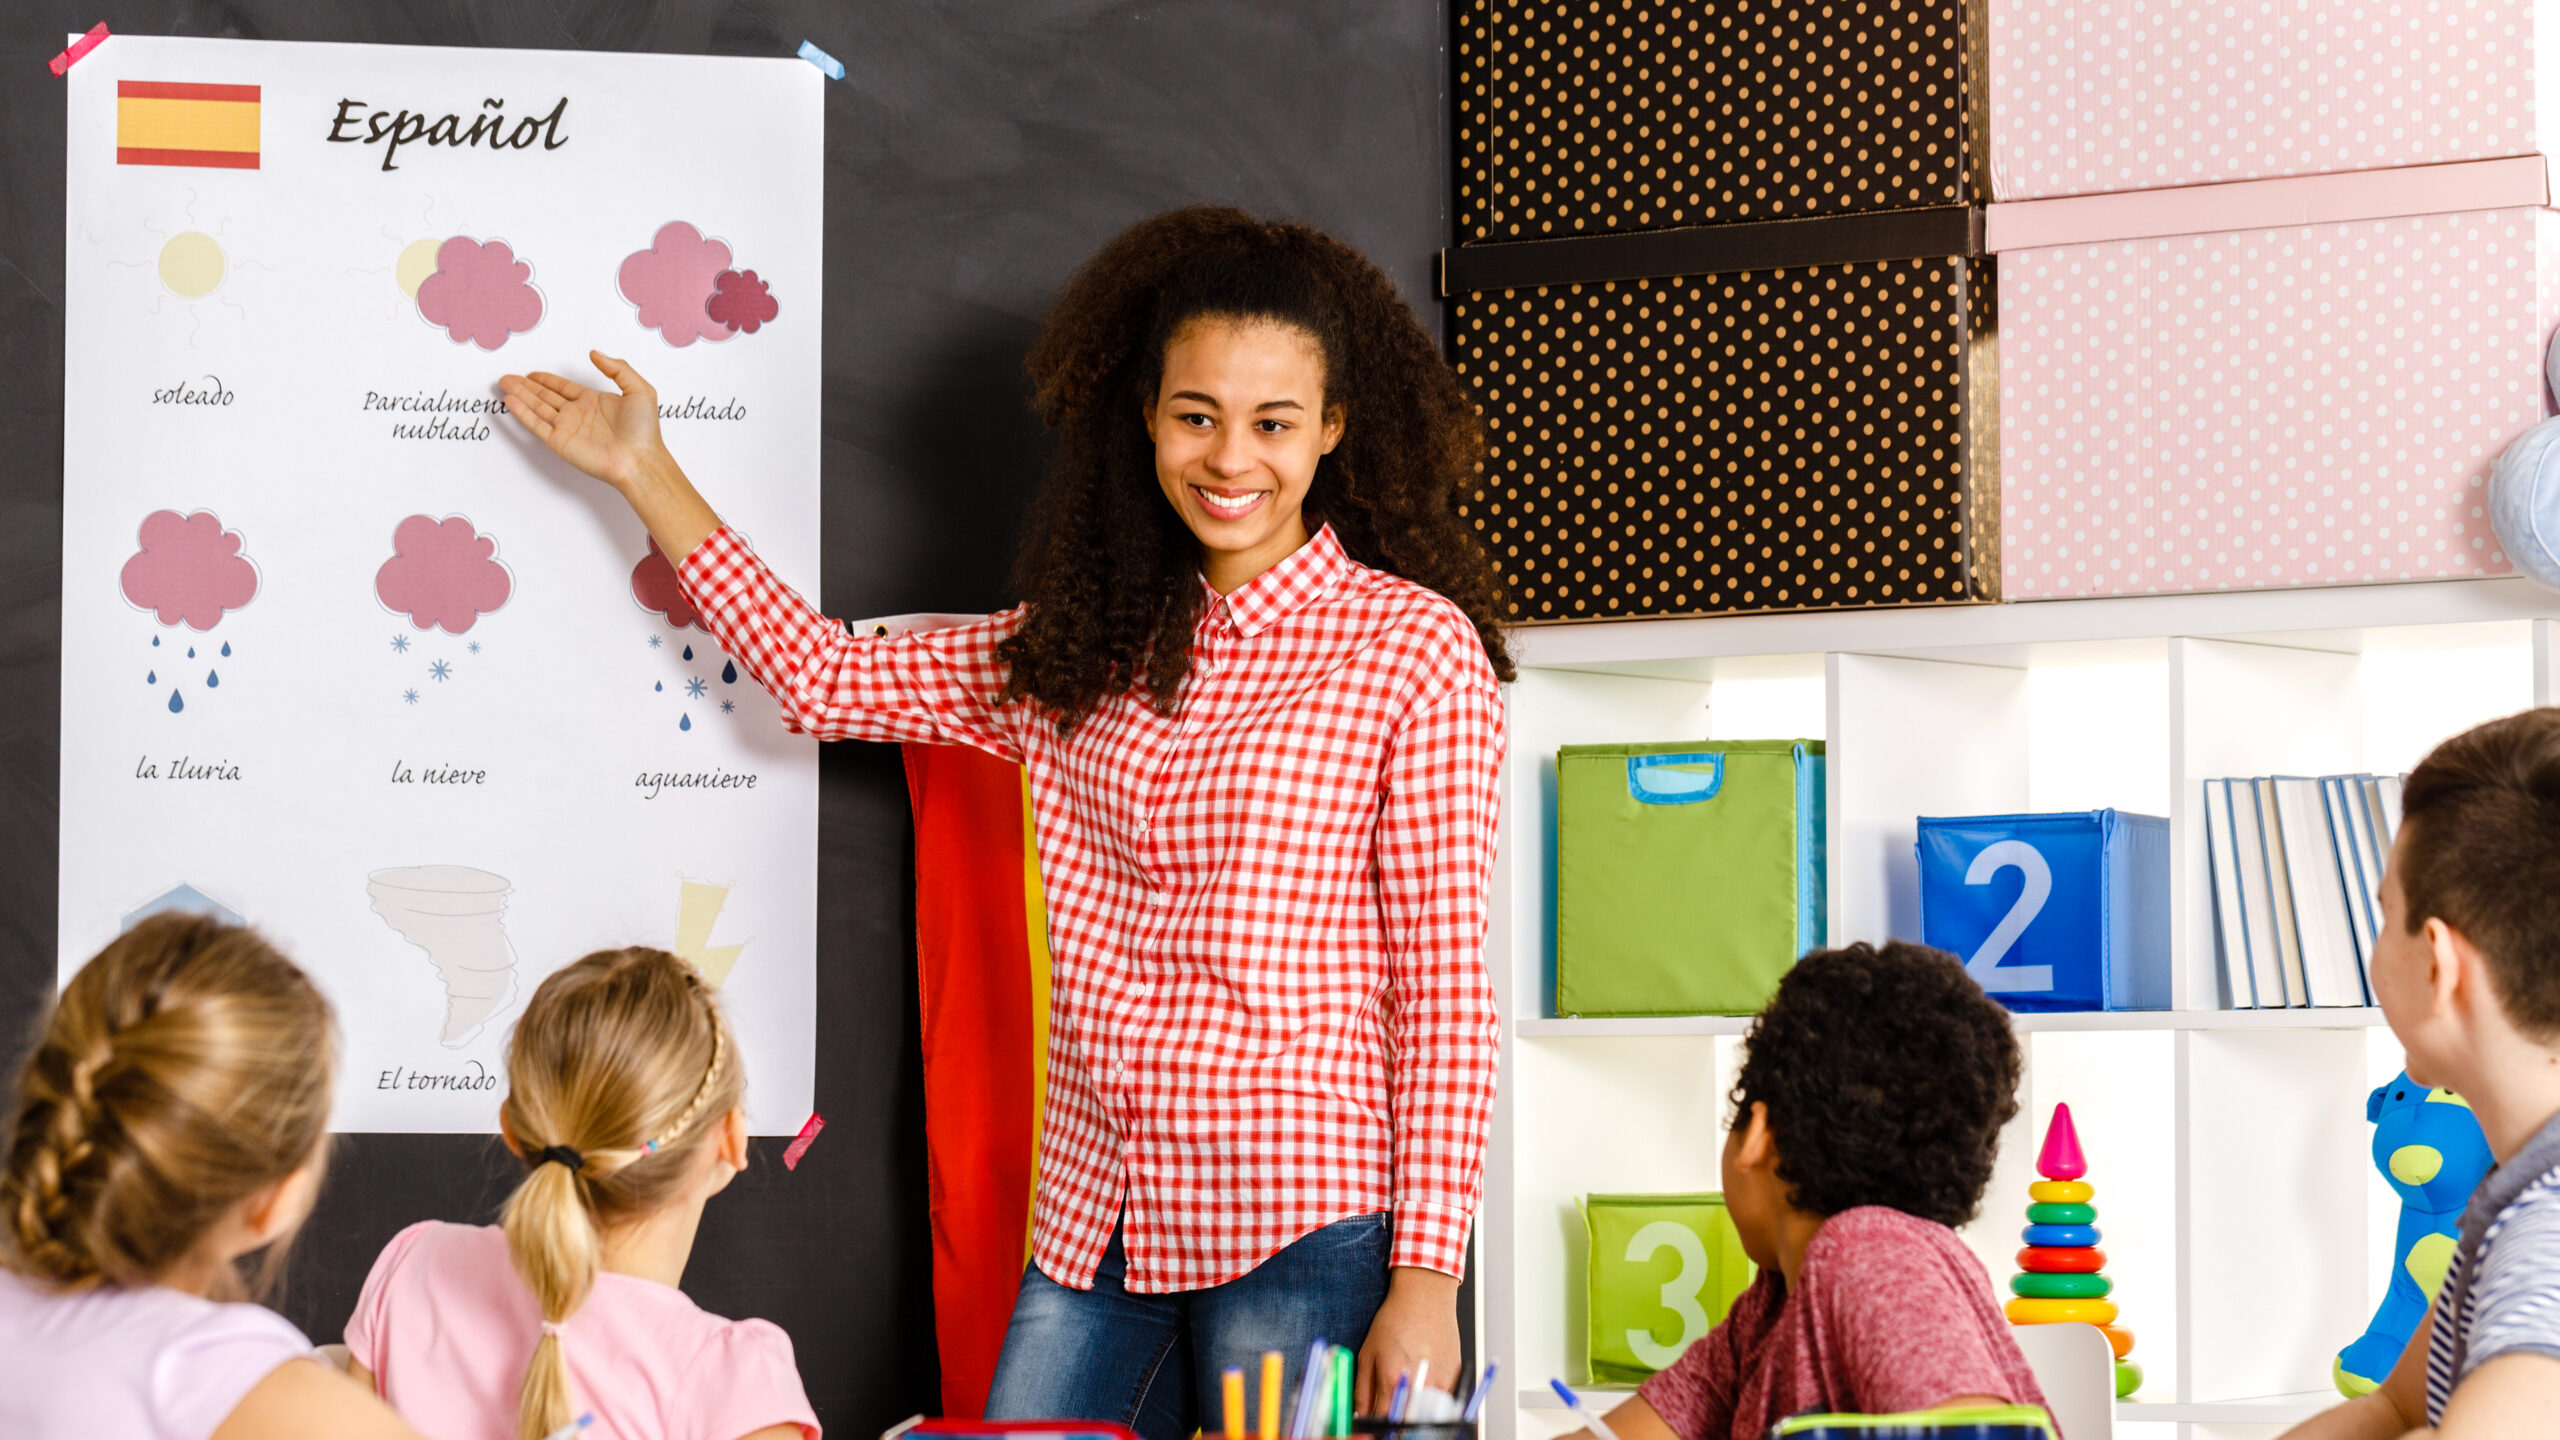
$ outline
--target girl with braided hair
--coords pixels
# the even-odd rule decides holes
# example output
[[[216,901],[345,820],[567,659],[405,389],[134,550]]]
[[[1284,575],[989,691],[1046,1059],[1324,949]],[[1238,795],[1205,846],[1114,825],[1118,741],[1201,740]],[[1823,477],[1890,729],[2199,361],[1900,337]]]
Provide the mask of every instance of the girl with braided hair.
[[[678,1289],[706,1204],[748,1163],[743,1067],[725,1018],[695,967],[664,951],[636,947],[593,953],[550,975],[535,992],[511,1037],[501,1135],[529,1169],[495,1228],[422,1221],[397,1235],[373,1265],[345,1334],[356,1374],[436,1440],[537,1440],[592,1412],[597,1433],[630,1440],[814,1440],[820,1430],[800,1382],[788,1336],[765,1320],[731,1321],[702,1311]]]
[[[1501,681],[1511,678],[1489,560],[1458,508],[1483,453],[1479,422],[1462,387],[1384,274],[1352,249],[1314,230],[1202,205],[1152,217],[1109,241],[1064,287],[1027,362],[1037,407],[1055,443],[1018,563],[1019,607],[949,629],[850,634],[782,583],[708,505],[662,443],[655,391],[624,361],[592,354],[611,391],[540,373],[501,380],[509,411],[567,462],[617,489],[649,529],[716,640],[778,698],[788,727],[823,738],[971,745],[1026,768],[1052,954],[1048,1065],[1029,1258],[986,1406],[994,1418],[1120,1419],[1153,1440],[1185,1436],[1217,1408],[1221,1370],[1278,1348],[1294,1371],[1316,1336],[1359,1346],[1357,1403],[1372,1412],[1425,1361],[1446,1384],[1462,1359],[1455,1300],[1479,1189],[1499,1036],[1481,950],[1503,736]]]
[[[111,1436],[152,1440],[417,1440],[380,1400],[329,1368],[290,1322],[244,1299],[239,1262],[263,1250],[266,1281],[315,1200],[325,1156],[333,1064],[330,1008],[305,975],[252,932],[198,917],[164,913],[144,920],[80,968],[53,1006],[19,1077],[0,1192],[0,1434],[18,1440]]]

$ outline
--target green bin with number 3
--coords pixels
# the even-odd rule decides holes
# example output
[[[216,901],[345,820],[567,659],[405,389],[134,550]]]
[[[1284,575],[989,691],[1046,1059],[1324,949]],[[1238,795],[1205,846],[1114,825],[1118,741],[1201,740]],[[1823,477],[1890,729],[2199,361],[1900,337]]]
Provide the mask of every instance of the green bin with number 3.
[[[1587,1275],[1589,1382],[1595,1384],[1637,1383],[1664,1368],[1724,1317],[1755,1274],[1718,1191],[1681,1194],[1592,1194],[1581,1202],[1588,1240]]]

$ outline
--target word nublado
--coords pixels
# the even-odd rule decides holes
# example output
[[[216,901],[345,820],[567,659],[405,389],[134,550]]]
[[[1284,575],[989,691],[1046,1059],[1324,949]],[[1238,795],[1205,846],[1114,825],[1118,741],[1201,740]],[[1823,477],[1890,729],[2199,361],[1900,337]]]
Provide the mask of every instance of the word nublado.
[[[376,110],[361,114],[368,101],[342,98],[327,139],[332,143],[383,144],[382,170],[394,171],[396,151],[404,144],[423,143],[432,146],[470,147],[484,144],[493,151],[533,148],[538,140],[545,151],[565,146],[569,138],[559,133],[567,102],[564,95],[544,118],[522,117],[510,121],[499,98],[483,99],[482,110],[494,112],[469,117],[449,113],[431,119],[427,112]]]

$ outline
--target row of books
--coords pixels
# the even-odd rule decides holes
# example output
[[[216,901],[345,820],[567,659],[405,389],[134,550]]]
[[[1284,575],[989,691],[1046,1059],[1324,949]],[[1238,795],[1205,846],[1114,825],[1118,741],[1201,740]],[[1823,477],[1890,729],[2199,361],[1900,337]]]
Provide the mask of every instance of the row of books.
[[[2368,961],[2381,925],[2380,877],[2400,821],[2401,777],[2356,774],[2319,777],[2280,776],[2205,780],[2205,806],[2218,953],[2223,981],[2233,1008],[2355,1007],[2373,1004]]]

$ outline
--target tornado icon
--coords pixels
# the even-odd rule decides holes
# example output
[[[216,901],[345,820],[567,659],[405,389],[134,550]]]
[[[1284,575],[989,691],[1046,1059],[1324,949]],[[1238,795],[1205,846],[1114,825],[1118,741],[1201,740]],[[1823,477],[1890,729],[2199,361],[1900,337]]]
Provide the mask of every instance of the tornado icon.
[[[369,876],[368,892],[373,908],[402,938],[424,950],[443,980],[448,998],[439,1040],[448,1048],[466,1045],[512,1000],[515,986],[515,957],[502,925],[505,901],[512,888],[508,879],[483,870],[454,865],[429,865],[378,870]]]

